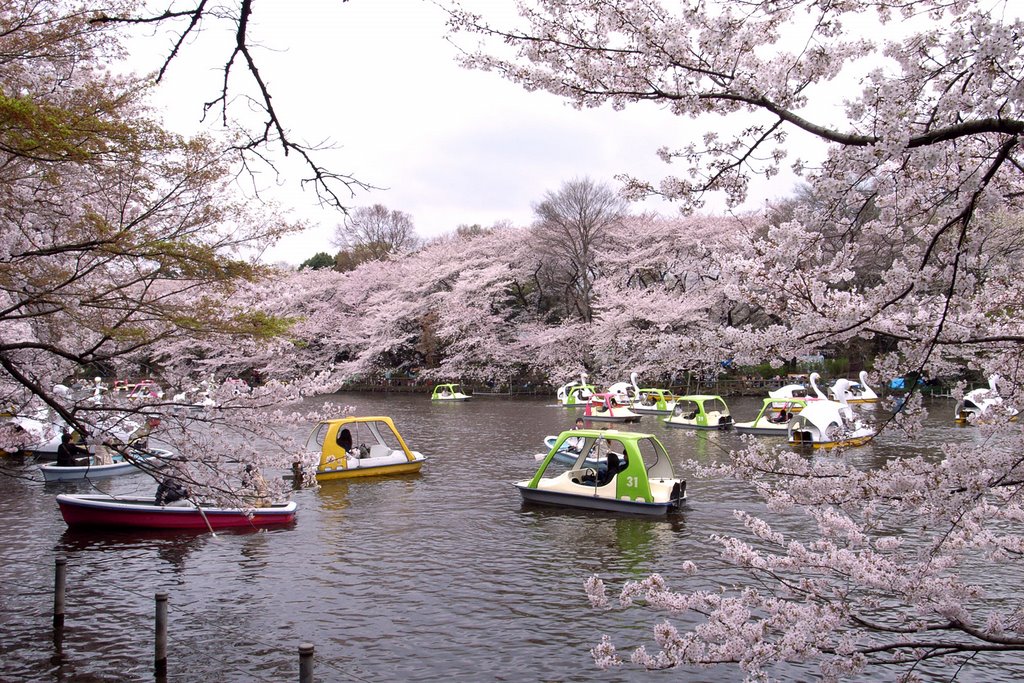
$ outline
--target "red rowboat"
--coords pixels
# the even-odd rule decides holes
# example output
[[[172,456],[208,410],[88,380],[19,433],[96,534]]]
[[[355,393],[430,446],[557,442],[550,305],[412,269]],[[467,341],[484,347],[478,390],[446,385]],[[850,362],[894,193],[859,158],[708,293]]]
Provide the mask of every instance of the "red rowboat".
[[[294,521],[297,506],[294,501],[250,509],[198,506],[188,501],[180,501],[166,505],[159,505],[151,498],[117,498],[106,495],[59,494],[57,500],[63,519],[70,526],[98,526],[123,528],[172,529],[193,529],[198,530],[240,527],[260,527],[287,524]]]

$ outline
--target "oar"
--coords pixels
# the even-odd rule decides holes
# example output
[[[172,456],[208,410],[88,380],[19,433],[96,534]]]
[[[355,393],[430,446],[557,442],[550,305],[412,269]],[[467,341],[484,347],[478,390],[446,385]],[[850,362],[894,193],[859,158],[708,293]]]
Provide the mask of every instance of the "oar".
[[[205,513],[200,505],[197,500],[193,500],[193,504],[194,504],[201,515],[203,519],[207,526],[210,533],[213,537],[216,537],[216,534],[211,525]]]

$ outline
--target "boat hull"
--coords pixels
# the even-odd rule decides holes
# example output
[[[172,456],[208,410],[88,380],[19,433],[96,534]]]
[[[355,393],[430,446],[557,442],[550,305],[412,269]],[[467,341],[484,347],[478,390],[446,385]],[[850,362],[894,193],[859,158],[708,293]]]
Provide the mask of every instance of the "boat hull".
[[[46,482],[59,482],[89,479],[107,478],[141,472],[142,470],[133,462],[123,461],[105,465],[61,466],[54,464],[42,464],[38,467],[42,473]],[[172,455],[170,451],[160,449],[151,451],[140,458],[144,462],[148,463],[150,467],[157,467],[163,464],[161,458]]]
[[[536,489],[520,484],[516,484],[525,502],[548,505],[561,506],[651,516],[662,516],[679,507],[679,501],[655,502],[651,503],[632,501],[624,501],[611,498],[588,495],[582,495],[550,490]]]
[[[674,409],[662,409],[651,407],[645,407],[641,405],[634,404],[631,408],[632,412],[643,415],[671,415]]]
[[[170,505],[160,506],[150,499],[122,499],[100,495],[57,495],[57,501],[63,518],[69,526],[80,526],[114,528],[205,530],[247,527],[260,527],[289,524],[295,520],[296,504],[292,502],[254,509],[247,511],[237,508],[197,507],[190,504],[182,506]]]
[[[863,445],[867,443],[873,438],[873,434],[855,437],[833,441],[823,441],[797,440],[790,439],[789,442],[791,446],[802,448],[828,449],[844,447],[853,447]]]
[[[705,431],[726,430],[730,429],[733,425],[733,422],[722,423],[711,425],[701,425],[685,422],[676,422],[669,420],[664,420],[664,424],[669,427],[672,427]]]
[[[640,415],[626,416],[610,416],[586,415],[583,419],[590,421],[624,423],[633,423],[640,422]]]
[[[319,482],[362,477],[414,473],[419,472],[425,459],[397,464],[366,467],[361,467],[328,471],[317,471],[316,478]]]
[[[749,426],[741,423],[737,423],[732,426],[739,434],[748,434],[766,436],[779,436],[786,437],[788,434],[787,424],[783,423],[780,428],[761,427]]]

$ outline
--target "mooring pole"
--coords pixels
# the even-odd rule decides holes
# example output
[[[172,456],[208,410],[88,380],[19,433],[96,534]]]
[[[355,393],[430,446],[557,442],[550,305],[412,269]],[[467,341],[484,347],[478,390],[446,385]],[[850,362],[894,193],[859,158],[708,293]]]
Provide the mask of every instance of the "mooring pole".
[[[167,670],[167,627],[168,623],[167,612],[168,593],[163,592],[155,594],[156,604],[156,619],[155,652],[154,670],[157,675],[165,675]]]
[[[57,557],[55,561],[54,607],[53,620],[53,626],[58,629],[63,627],[65,618],[66,567],[67,560],[63,557]]]
[[[313,665],[314,645],[310,643],[304,643],[299,645],[299,679],[300,683],[314,683],[313,672]]]

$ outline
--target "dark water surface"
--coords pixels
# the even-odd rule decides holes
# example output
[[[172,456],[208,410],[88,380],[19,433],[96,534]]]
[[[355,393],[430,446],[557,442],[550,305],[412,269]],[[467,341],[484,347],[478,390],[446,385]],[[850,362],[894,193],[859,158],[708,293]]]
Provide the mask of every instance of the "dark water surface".
[[[689,504],[685,511],[655,520],[523,505],[511,482],[532,475],[544,436],[570,427],[577,413],[551,406],[552,401],[481,398],[462,404],[433,404],[423,395],[350,394],[340,397],[363,415],[390,414],[410,446],[430,457],[420,475],[336,482],[295,493],[300,515],[294,527],[263,532],[203,534],[173,532],[111,533],[68,531],[53,500],[56,492],[92,490],[85,484],[43,485],[29,464],[17,471],[25,478],[0,478],[0,681],[152,681],[154,592],[170,593],[168,681],[298,681],[297,645],[307,641],[316,645],[315,673],[317,681],[500,681],[741,680],[736,668],[647,673],[632,667],[603,672],[594,667],[588,650],[608,632],[625,656],[640,643],[655,651],[651,629],[665,615],[641,608],[601,610],[591,608],[582,588],[583,579],[597,572],[615,594],[624,581],[660,571],[676,588],[699,588],[715,582],[745,581],[745,576],[720,562],[710,534],[735,532],[734,509],[762,509],[752,491],[733,482],[688,479]],[[928,430],[910,446],[891,436],[842,456],[869,467],[904,453],[933,454],[943,441],[978,439],[977,430],[952,428],[952,401],[934,403]],[[631,429],[656,433],[677,462],[689,457],[708,462],[726,458],[742,441],[734,432],[697,433],[665,428],[649,415]],[[51,625],[54,557],[68,557],[67,625],[60,646],[54,644]],[[1024,664],[987,662],[961,672],[961,680],[1016,680],[1024,677]],[[153,481],[141,474],[96,483],[102,492],[152,494]],[[730,400],[737,421],[754,418],[760,399]],[[686,559],[696,562],[703,575],[684,579],[676,568]],[[815,668],[790,668],[788,678],[815,679]]]

